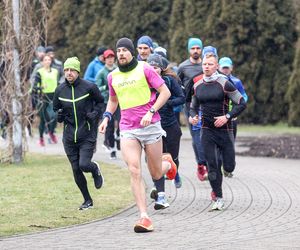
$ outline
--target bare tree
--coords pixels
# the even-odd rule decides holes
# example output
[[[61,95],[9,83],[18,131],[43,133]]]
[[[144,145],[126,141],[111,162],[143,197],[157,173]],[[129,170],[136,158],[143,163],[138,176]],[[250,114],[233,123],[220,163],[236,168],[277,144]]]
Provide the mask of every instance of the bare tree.
[[[25,1],[13,0],[3,0],[1,4],[3,10],[1,23],[2,33],[2,41],[0,63],[1,63],[0,94],[1,92],[0,101],[1,113],[7,118],[5,126],[7,127],[9,144],[8,149],[9,158],[11,162],[18,163],[22,162],[25,150],[26,140],[25,132],[25,127],[29,120],[32,111],[29,99],[30,95],[30,87],[29,78],[30,70],[35,48],[41,43],[46,34],[47,6],[46,0],[29,0]]]

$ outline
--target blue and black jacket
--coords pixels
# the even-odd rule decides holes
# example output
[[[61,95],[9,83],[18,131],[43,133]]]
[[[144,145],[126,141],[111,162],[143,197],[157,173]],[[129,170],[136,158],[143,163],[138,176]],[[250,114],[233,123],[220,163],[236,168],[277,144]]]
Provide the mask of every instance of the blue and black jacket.
[[[96,141],[97,137],[97,129],[99,120],[103,107],[104,100],[97,86],[78,77],[72,85],[67,80],[56,88],[53,101],[53,109],[56,113],[59,109],[63,116],[64,127],[63,138],[64,141],[78,143],[85,140]]]
[[[169,75],[167,76],[162,76],[163,80],[164,80],[166,85],[170,91],[171,95],[171,96],[164,106],[159,109],[159,113],[161,117],[161,124],[163,128],[166,127],[172,126],[173,124],[177,122],[173,109],[174,107],[185,103],[185,98],[184,93],[181,87],[181,85],[176,78]]]

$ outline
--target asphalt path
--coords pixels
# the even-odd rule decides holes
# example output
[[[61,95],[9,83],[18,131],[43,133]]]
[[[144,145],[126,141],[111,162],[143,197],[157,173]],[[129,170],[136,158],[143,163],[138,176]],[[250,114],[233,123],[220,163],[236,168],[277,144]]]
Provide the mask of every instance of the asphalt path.
[[[236,157],[237,166],[233,178],[225,178],[223,183],[225,206],[223,211],[211,212],[210,187],[208,182],[200,182],[196,176],[196,167],[190,139],[188,132],[184,130],[180,152],[180,172],[183,182],[182,188],[176,189],[171,181],[166,181],[166,191],[170,207],[161,211],[154,210],[152,200],[148,199],[148,212],[153,221],[155,230],[151,233],[143,234],[136,234],[133,230],[134,223],[138,218],[137,208],[134,206],[112,217],[90,223],[52,230],[39,233],[0,238],[0,249],[273,249],[300,249],[300,160],[295,160],[254,157]],[[28,151],[48,154],[65,154],[61,142],[55,145],[49,143],[43,149],[37,145],[37,138],[29,139]],[[122,168],[126,167],[118,151],[118,160],[110,160],[108,155],[101,146],[103,139],[101,135],[98,139],[98,146],[94,159],[104,162],[115,163]],[[143,166],[143,175],[149,192],[152,185],[148,170]]]

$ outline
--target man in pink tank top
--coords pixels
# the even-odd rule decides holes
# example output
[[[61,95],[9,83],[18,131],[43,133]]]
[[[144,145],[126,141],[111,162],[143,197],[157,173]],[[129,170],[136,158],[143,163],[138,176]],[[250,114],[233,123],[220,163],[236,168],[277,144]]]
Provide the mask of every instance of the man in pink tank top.
[[[105,113],[103,115],[103,120],[99,127],[99,132],[104,134],[108,123],[119,104],[121,111],[120,129],[121,145],[122,156],[126,163],[130,172],[131,178],[131,185],[137,206],[140,213],[140,218],[134,227],[134,232],[148,232],[153,231],[153,225],[147,213],[145,190],[141,170],[141,157],[143,148],[147,158],[147,163],[149,171],[159,194],[154,206],[155,210],[167,208],[169,205],[166,201],[164,189],[164,173],[170,179],[174,179],[176,174],[176,165],[173,161],[171,155],[162,155],[162,137],[166,132],[161,128],[160,117],[157,111],[163,106],[170,97],[170,93],[163,80],[150,65],[144,62],[138,62],[134,56],[135,49],[132,41],[127,38],[121,38],[116,45],[118,64],[118,68],[108,75],[109,95],[109,99]],[[160,93],[156,99],[156,92]]]

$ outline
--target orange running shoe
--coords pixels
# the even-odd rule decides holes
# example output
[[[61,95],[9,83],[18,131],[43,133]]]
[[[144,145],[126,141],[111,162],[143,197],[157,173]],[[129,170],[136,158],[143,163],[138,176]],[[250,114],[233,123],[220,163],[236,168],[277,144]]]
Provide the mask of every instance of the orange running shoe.
[[[168,161],[171,165],[171,167],[166,174],[166,175],[169,180],[173,180],[175,178],[177,171],[177,167],[172,158],[171,154],[167,153],[164,153],[162,156],[162,160],[164,161]]]
[[[140,218],[137,222],[134,227],[134,231],[137,233],[141,233],[154,231],[153,230],[153,226],[152,222],[149,218],[143,217],[145,218]]]

